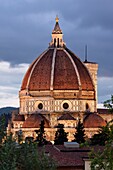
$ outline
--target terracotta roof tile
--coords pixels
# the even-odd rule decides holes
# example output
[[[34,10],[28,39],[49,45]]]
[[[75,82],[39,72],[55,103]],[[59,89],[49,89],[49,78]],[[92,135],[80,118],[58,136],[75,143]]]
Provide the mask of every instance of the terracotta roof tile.
[[[64,89],[62,90],[71,89],[69,90],[79,89],[79,85],[77,75],[74,68],[72,63],[68,56],[67,55],[63,50],[57,50],[56,57],[55,67],[54,78],[54,89],[57,90]]]
[[[97,112],[100,114],[111,114],[111,111],[110,113],[108,109],[97,109]]]
[[[27,72],[23,80],[21,90],[23,90],[27,88],[27,83],[28,85],[28,90],[32,91],[39,90],[50,90],[51,84],[51,79],[53,78],[53,86],[53,90],[78,90],[80,89],[89,91],[88,90],[94,91],[94,89],[93,82],[87,69],[77,56],[68,49],[66,48],[58,48],[56,49],[55,62],[53,59],[53,55],[54,49],[49,48],[45,53],[40,56],[32,63]],[[52,76],[52,69],[54,69],[53,72],[53,77]],[[40,59],[40,60],[37,59],[41,58]]]
[[[25,121],[24,115],[18,115],[20,114],[16,115],[15,116],[13,120],[14,121]]]
[[[46,153],[47,151],[50,155],[51,156],[55,159],[58,165],[58,167],[82,167],[83,169],[84,165],[84,161],[83,158],[87,157],[89,156],[89,152],[90,152],[92,148],[88,147],[80,148],[66,148],[62,145],[47,145],[45,146],[44,147]],[[97,150],[101,150],[101,151],[103,150],[103,146],[97,146],[93,147],[95,151]]]
[[[32,114],[28,116],[28,117],[23,124],[23,126],[21,127],[26,128],[39,128],[40,126],[41,121],[44,120],[45,126],[44,124],[45,128],[49,128],[50,126],[49,127],[49,122],[43,115],[39,114]]]
[[[68,113],[63,114],[60,118],[59,116],[58,120],[77,120],[75,118]]]
[[[106,123],[104,119],[96,113],[90,113],[84,118],[83,123],[85,128],[98,128],[106,125]]]
[[[32,75],[30,79],[29,86],[28,88],[31,90],[49,90],[50,88],[50,82],[51,74],[52,58],[53,50],[49,50],[39,61],[36,65],[34,69],[33,70]]]
[[[86,67],[85,66],[80,60],[77,56],[76,57],[74,53],[72,53],[68,48],[67,50],[72,57],[76,65],[79,72],[80,78],[82,89],[83,90],[94,90],[93,82]]]

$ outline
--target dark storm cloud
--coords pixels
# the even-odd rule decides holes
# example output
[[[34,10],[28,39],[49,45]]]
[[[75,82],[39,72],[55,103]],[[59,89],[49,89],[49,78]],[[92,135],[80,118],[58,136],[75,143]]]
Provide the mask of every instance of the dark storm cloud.
[[[113,59],[113,24],[112,20],[113,12],[113,1],[109,0],[107,1],[99,0],[59,0],[55,1],[51,0],[16,0],[1,0],[0,3],[0,59],[3,60],[9,61],[13,64],[20,63],[29,63],[37,57],[44,50],[48,47],[48,44],[51,40],[51,33],[55,23],[54,19],[57,13],[59,15],[61,28],[64,34],[64,39],[68,47],[72,50],[84,61],[84,48],[87,43],[88,47],[88,60],[96,62],[99,64],[99,76],[113,76],[113,65],[112,67]]]
[[[2,102],[0,107],[9,105],[11,106],[15,106],[19,105],[18,98],[18,92],[20,88],[22,79],[29,65],[25,63],[30,63],[46,49],[48,45],[51,40],[51,33],[54,27],[56,14],[58,15],[60,20],[59,23],[64,35],[64,40],[66,43],[67,47],[71,49],[77,55],[84,61],[84,48],[87,43],[88,49],[88,60],[99,63],[98,93],[98,103],[102,102],[107,99],[109,99],[111,94],[113,94],[113,28],[113,0],[47,0],[0,0],[0,79],[2,80],[0,84],[0,98]]]

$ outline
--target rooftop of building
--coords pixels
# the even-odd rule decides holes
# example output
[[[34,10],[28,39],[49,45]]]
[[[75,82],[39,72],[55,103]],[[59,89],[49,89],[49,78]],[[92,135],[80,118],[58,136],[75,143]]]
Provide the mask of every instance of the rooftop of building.
[[[46,145],[44,146],[45,150],[45,153],[47,153],[54,158],[58,165],[58,167],[79,167],[83,168],[84,166],[84,158],[89,158],[89,154],[92,149],[92,147],[95,151],[96,152],[100,150],[101,151],[105,148],[102,146],[87,147],[79,148],[81,147],[77,148],[67,148],[63,145]]]

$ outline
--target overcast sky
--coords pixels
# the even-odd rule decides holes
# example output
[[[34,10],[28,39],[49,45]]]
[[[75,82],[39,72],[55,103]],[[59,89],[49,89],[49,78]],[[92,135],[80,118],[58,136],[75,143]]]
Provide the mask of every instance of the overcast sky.
[[[51,40],[51,34],[55,24],[55,18],[57,14],[59,18],[59,23],[64,35],[64,40],[67,46],[71,50],[83,61],[84,59],[84,50],[86,43],[88,47],[88,60],[99,64],[98,77],[98,102],[100,103],[107,99],[109,99],[111,94],[113,94],[113,0],[0,0],[0,81],[0,107],[7,106],[19,106],[18,93],[20,89],[21,83],[24,75],[30,63],[37,57],[47,48],[49,43]]]

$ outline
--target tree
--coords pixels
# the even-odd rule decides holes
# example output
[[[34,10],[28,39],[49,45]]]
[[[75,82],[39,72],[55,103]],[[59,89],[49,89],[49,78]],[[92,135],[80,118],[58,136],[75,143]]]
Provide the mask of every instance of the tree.
[[[52,170],[56,169],[56,165],[54,160],[50,157],[48,157],[45,153],[43,149],[39,152],[37,147],[37,143],[31,142],[26,142],[22,144],[21,145],[21,146],[18,153],[18,169],[21,170],[43,170],[47,169],[48,170]]]
[[[43,150],[39,152],[37,146],[37,144],[32,142],[27,142],[20,144],[17,145],[13,139],[11,134],[10,136],[7,137],[7,138],[4,142],[0,149],[0,170],[35,170],[45,170],[45,169],[49,170],[53,170],[56,168],[56,164],[54,160],[50,157],[49,157],[45,154],[44,150]]]
[[[39,130],[35,130],[35,132],[36,132],[38,136],[37,135],[36,141],[38,141],[38,145],[41,146],[45,145],[46,143],[47,145],[47,142],[44,129],[44,123],[45,125],[44,120],[42,120],[40,125],[40,129]]]
[[[16,170],[17,166],[17,149],[15,143],[14,139],[13,141],[12,139],[12,135],[8,136],[6,136],[6,138],[2,144],[0,148],[0,170]]]
[[[1,115],[0,122],[0,144],[1,144],[3,139],[6,135],[5,121],[5,115]]]
[[[94,145],[98,145],[96,144],[101,145],[105,145],[107,141],[109,141],[111,138],[113,141],[113,133],[112,135],[113,132],[112,127],[113,129],[113,125],[111,124],[113,121],[112,119],[111,121],[107,123],[105,127],[100,127],[100,128],[97,134],[93,134],[95,135],[91,138],[91,144]],[[107,100],[104,102],[104,106],[108,108],[110,112],[112,112],[113,114],[113,95],[111,95],[111,99]]]
[[[103,151],[100,151],[100,150],[96,152],[94,151],[93,150],[90,154],[91,162],[91,170],[113,170],[113,143],[109,142],[105,145],[105,147]]]
[[[65,132],[64,129],[64,125],[62,124],[58,124],[58,127],[56,128],[58,128],[55,134],[54,144],[56,145],[60,145],[65,144],[63,143],[68,141],[67,135],[68,137],[68,132]]]
[[[85,142],[85,132],[83,124],[80,119],[79,119],[78,123],[75,129],[76,129],[76,131],[74,135],[74,138],[76,138],[72,141],[75,141],[80,144]]]
[[[113,113],[113,95],[111,95],[111,99],[107,100],[104,102],[104,106],[109,109],[110,112]]]
[[[104,126],[102,133],[101,132],[102,138],[100,138],[99,137],[100,143],[102,139],[103,141],[105,136],[106,140],[104,142],[104,149],[103,151],[99,151],[97,152],[93,151],[90,153],[91,163],[91,170],[113,170],[113,123],[112,125],[113,120],[109,122],[106,126],[105,128]],[[99,142],[98,144],[100,144]]]
[[[45,150],[38,151],[37,143],[30,141],[30,142],[25,141],[25,143],[16,143],[16,142],[13,138],[12,134],[11,133],[8,137],[5,133],[5,137],[3,132],[0,135],[1,140],[0,147],[0,170],[46,170],[44,169],[51,170],[55,170],[56,168],[56,164],[54,160],[49,156],[46,155],[44,151]],[[3,121],[1,126],[1,122],[0,124],[0,128],[1,127],[2,127],[1,132],[3,131],[4,131],[4,127],[3,122],[5,121]]]
[[[101,126],[97,134],[94,134],[92,138],[91,139],[91,145],[103,145],[104,146],[105,145],[107,141],[112,140],[113,140],[113,125],[111,120],[110,122],[108,122],[106,126],[102,127]]]
[[[105,144],[107,140],[108,142],[109,136],[109,130],[108,126],[104,126],[106,127],[100,127],[100,128],[97,134],[94,134],[91,139],[91,145],[103,145],[104,147]]]

